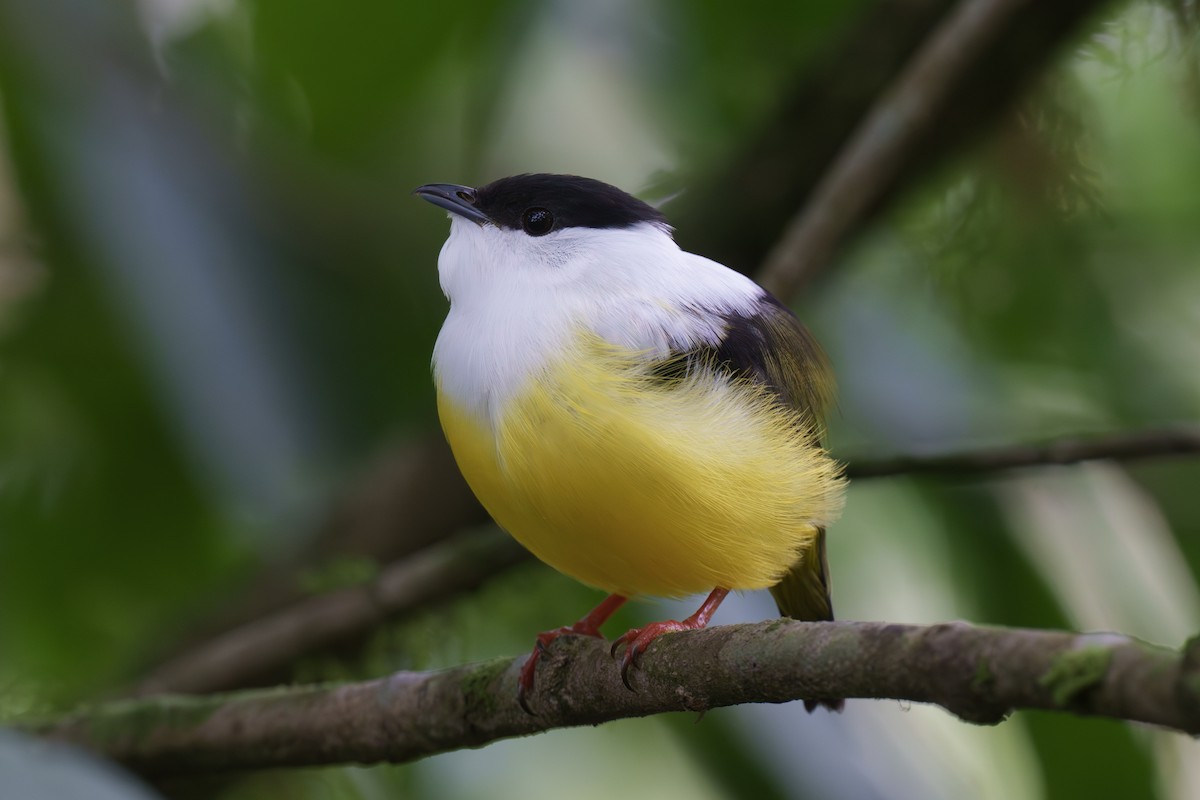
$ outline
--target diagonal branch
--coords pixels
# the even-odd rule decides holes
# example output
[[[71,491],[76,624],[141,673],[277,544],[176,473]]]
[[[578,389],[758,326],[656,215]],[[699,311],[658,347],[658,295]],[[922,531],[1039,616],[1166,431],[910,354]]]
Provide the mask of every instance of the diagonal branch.
[[[290,665],[315,652],[357,642],[383,622],[426,607],[442,599],[471,590],[489,578],[531,558],[530,554],[508,536],[489,529],[454,537],[390,564],[373,582],[312,596],[232,629],[160,665],[139,684],[134,694],[145,695],[165,692],[204,693],[286,681]]]
[[[145,774],[164,775],[204,771],[347,763],[399,762],[546,730],[679,710],[699,711],[747,702],[781,702],[820,697],[887,698],[939,704],[968,722],[995,725],[1015,709],[1044,709],[1148,723],[1194,734],[1200,733],[1200,636],[1179,653],[1122,636],[978,627],[962,623],[921,626],[878,623],[808,623],[780,620],[665,636],[652,645],[633,676],[634,692],[625,688],[604,643],[583,636],[558,639],[541,661],[532,717],[518,708],[515,687],[521,660],[504,659],[429,673],[400,672],[382,679],[337,686],[300,687],[193,698],[163,697],[99,706],[64,719],[27,727],[45,736],[81,744]]]
[[[796,208],[815,221],[826,217],[818,242],[832,254],[910,185],[958,153],[997,122],[1085,21],[1108,3],[1103,0],[1058,0],[1052,3],[1023,0],[883,0],[867,7],[854,29],[833,42],[827,56],[806,70],[759,134],[751,139],[728,167],[703,179],[679,200],[678,232],[685,247],[743,271],[763,262]],[[804,269],[803,281],[783,274],[765,279],[780,298],[786,300],[827,261],[820,253],[797,253],[809,266],[786,269]],[[945,71],[931,73],[918,67],[923,63]]]
[[[173,643],[176,658],[222,633],[305,601],[308,595],[299,577],[336,558],[359,559],[383,564],[404,558],[465,528],[487,523],[489,518],[461,476],[444,437],[437,432],[383,449],[331,508],[312,541],[286,561],[263,569],[229,607],[191,632],[188,641]]]
[[[974,0],[958,4],[939,22],[884,95],[876,103],[833,162],[802,209],[787,226],[758,275],[761,283],[780,298],[792,298],[832,259],[834,252],[879,204],[930,139],[939,137],[938,127],[954,114],[951,106],[981,63],[992,63],[992,48],[1007,39],[1015,44],[1024,42],[1013,34],[1023,8],[1042,5],[1025,0]],[[1052,4],[1066,23],[1050,40],[1056,42],[1096,3],[1064,2]],[[993,116],[1006,108],[989,96]],[[1043,58],[1053,49],[1045,47],[1036,53]],[[1012,74],[1013,81],[1030,73]]]

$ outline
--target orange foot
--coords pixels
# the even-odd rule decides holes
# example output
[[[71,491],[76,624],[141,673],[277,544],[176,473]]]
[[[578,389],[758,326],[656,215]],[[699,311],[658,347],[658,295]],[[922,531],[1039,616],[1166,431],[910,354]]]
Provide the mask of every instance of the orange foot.
[[[527,714],[534,715],[528,704],[528,696],[532,691],[534,686],[536,666],[541,656],[552,642],[563,635],[582,635],[602,638],[599,628],[628,599],[623,596],[615,594],[609,596],[584,617],[572,625],[539,633],[533,651],[523,666],[519,677],[517,698],[520,706]]]
[[[629,671],[631,667],[637,667],[641,655],[655,639],[666,633],[701,629],[706,627],[715,612],[728,593],[728,589],[717,587],[710,594],[695,613],[683,621],[671,620],[653,623],[626,632],[613,643],[610,652],[615,659],[618,649],[623,645],[628,646],[621,662],[621,674],[623,682],[629,690],[634,691],[629,679]]]

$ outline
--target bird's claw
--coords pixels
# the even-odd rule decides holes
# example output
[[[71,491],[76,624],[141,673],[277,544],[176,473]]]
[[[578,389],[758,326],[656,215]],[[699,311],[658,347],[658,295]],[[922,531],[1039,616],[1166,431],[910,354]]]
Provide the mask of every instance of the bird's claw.
[[[623,684],[631,691],[636,691],[630,681],[629,672],[630,668],[640,666],[638,662],[642,651],[638,640],[641,629],[633,629],[615,640],[610,649],[610,656],[616,659],[618,650],[622,645],[626,645],[626,650],[620,664],[620,672]]]
[[[672,619],[662,622],[652,623],[642,628],[632,629],[615,640],[610,650],[610,655],[616,659],[618,649],[623,645],[627,646],[624,655],[621,659],[620,670],[622,681],[630,691],[636,691],[630,680],[630,669],[639,668],[641,657],[652,643],[663,634],[692,628],[687,624]]]
[[[552,631],[543,632],[537,636],[533,650],[521,670],[518,682],[517,700],[520,707],[528,714],[532,716],[536,715],[529,705],[528,700],[529,695],[533,689],[537,664],[541,657],[546,651],[549,643],[559,636],[572,631],[565,627]]]
[[[517,700],[520,708],[527,714],[531,716],[536,716],[536,714],[531,708],[528,703],[525,687],[518,685]]]
[[[572,626],[565,626],[538,634],[533,650],[521,670],[518,682],[517,700],[520,707],[528,714],[532,716],[536,715],[529,705],[528,699],[534,687],[536,668],[537,664],[552,642],[563,635],[579,635],[590,636],[600,638],[600,633],[595,626],[582,621]]]
[[[536,715],[528,703],[528,696],[533,687],[536,665],[545,649],[543,642],[539,638],[534,649],[521,669],[518,681],[517,700],[519,705],[523,711],[531,716]]]
[[[629,691],[636,692],[630,680],[629,671],[631,667],[638,667],[636,656],[630,654],[634,652],[631,649],[622,660],[620,671],[622,682]]]

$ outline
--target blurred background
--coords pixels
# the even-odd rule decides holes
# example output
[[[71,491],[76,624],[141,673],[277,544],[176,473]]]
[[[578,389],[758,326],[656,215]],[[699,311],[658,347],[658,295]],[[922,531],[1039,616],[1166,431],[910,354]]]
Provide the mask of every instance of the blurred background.
[[[335,590],[362,585],[413,551],[477,546],[491,532],[452,469],[438,434],[428,359],[445,307],[435,261],[448,222],[409,191],[427,181],[477,184],[525,170],[588,174],[665,204],[682,244],[752,274],[873,99],[950,3],[816,0],[810,3],[520,0],[443,3],[293,0],[0,0],[0,720],[45,713],[135,690],[218,632]],[[801,297],[787,298],[830,351],[842,387],[830,445],[841,459],[934,452],[1193,422],[1200,416],[1200,56],[1192,1],[1100,3],[1044,47],[1033,32],[1009,62],[986,62],[936,141],[916,157]],[[1099,720],[1023,711],[996,728],[969,727],[936,708],[852,699],[843,715],[805,714],[800,705],[742,707],[560,731],[404,765],[275,771],[205,787],[208,797],[611,797],[1036,798],[1200,796],[1200,746],[1184,736]],[[1126,466],[1100,462],[962,480],[901,478],[857,481],[828,543],[838,617],[1118,631],[1175,648],[1200,629],[1200,463],[1178,458]],[[398,616],[261,675],[228,684],[363,677],[527,652],[535,632],[573,621],[599,594],[505,550],[484,572]],[[776,613],[766,594],[732,598],[715,621],[759,620]],[[691,600],[624,610],[609,630],[692,610]],[[51,768],[7,753],[8,778]],[[1014,89],[988,89],[1025,70]]]

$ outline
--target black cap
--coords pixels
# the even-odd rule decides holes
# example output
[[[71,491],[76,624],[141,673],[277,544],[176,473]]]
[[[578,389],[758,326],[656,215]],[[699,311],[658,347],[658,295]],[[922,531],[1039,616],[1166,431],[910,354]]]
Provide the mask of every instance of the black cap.
[[[454,213],[481,223],[490,222],[502,228],[528,230],[529,212],[548,211],[549,219],[542,215],[537,217],[553,227],[538,231],[537,235],[564,228],[576,227],[595,228],[627,228],[640,223],[652,223],[665,228],[669,226],[664,215],[652,206],[613,186],[593,179],[570,175],[548,174],[523,174],[497,180],[478,189],[448,184],[431,184],[418,188],[415,193],[427,200]]]

